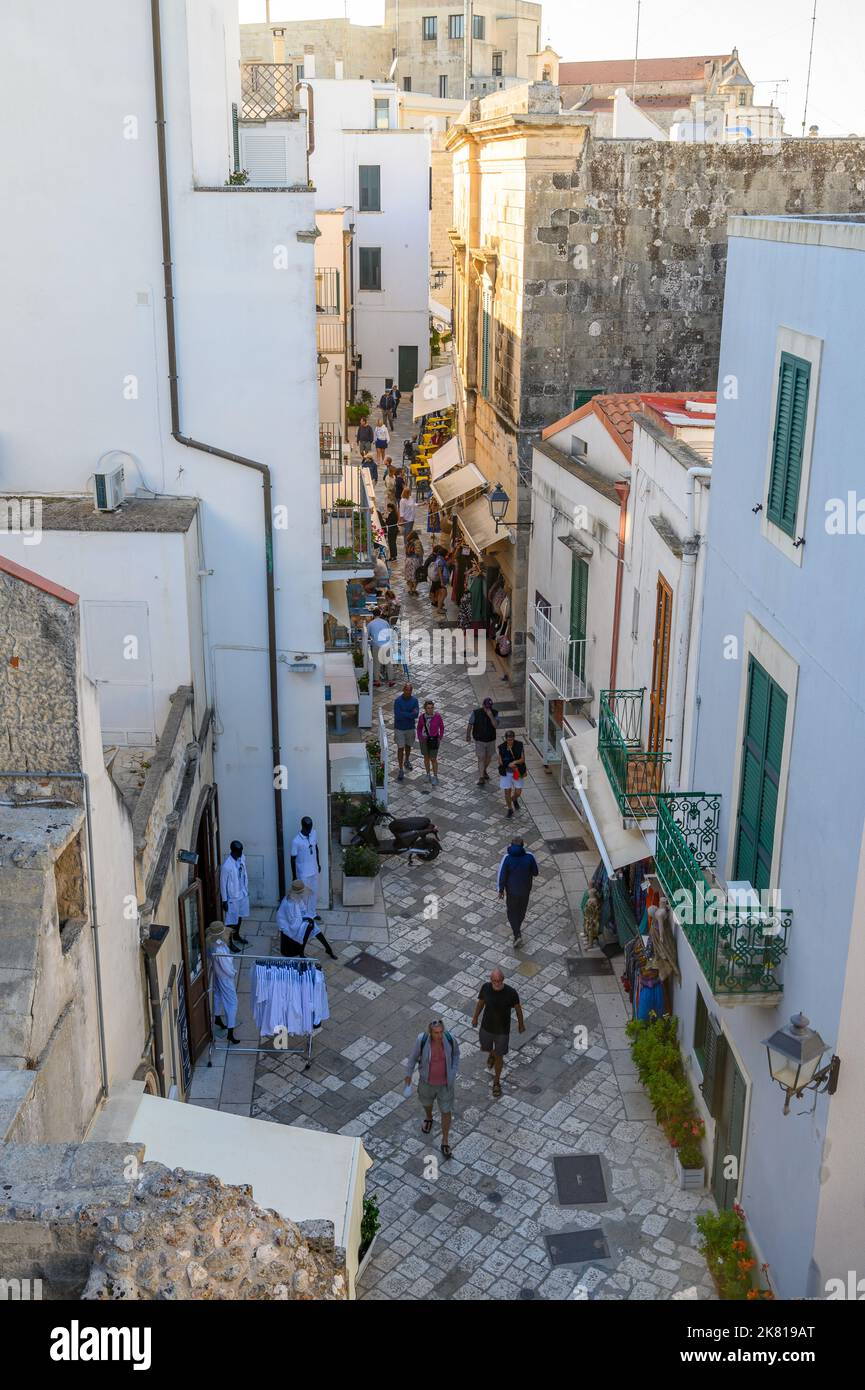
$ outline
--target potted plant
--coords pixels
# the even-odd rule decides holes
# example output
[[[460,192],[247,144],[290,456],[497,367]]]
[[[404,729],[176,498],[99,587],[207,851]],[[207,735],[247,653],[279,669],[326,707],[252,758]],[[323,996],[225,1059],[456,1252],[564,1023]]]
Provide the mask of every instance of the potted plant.
[[[375,879],[379,871],[380,861],[378,853],[367,845],[348,846],[343,853],[343,874],[342,897],[344,907],[374,906],[375,901],[376,888]]]
[[[339,829],[341,846],[345,847],[351,844],[357,828],[366,811],[365,804],[353,794],[343,791],[333,793],[331,800],[332,814],[332,822],[334,829]]]
[[[705,1259],[720,1299],[726,1301],[742,1301],[773,1300],[774,1295],[769,1278],[768,1264],[762,1264],[758,1273],[756,1260],[747,1237],[745,1213],[738,1204],[734,1203],[732,1209],[702,1214],[696,1217],[696,1225],[701,1237],[699,1249]],[[763,1286],[760,1275],[765,1279],[767,1287]]]
[[[705,1165],[701,1142],[705,1133],[705,1126],[703,1120],[693,1114],[682,1114],[667,1124],[666,1130],[670,1143],[674,1150],[674,1162],[680,1189],[685,1190],[701,1190],[705,1184]]]
[[[333,552],[333,557],[338,560],[342,560],[353,559],[354,553],[352,547],[346,546],[338,546]]]
[[[373,797],[380,797],[380,804],[386,808],[388,798],[385,777],[385,770],[381,755],[381,750],[379,740],[373,738],[366,741],[368,759],[370,766],[370,774],[373,791]]]
[[[357,647],[353,647],[352,652],[354,667],[362,669],[364,668],[364,661],[363,652]]]
[[[640,1081],[645,1087],[659,1126],[663,1129],[674,1152],[674,1162],[681,1189],[701,1189],[704,1185],[705,1169],[701,1142],[705,1133],[705,1124],[697,1113],[690,1084],[685,1071],[677,1038],[677,1021],[673,1016],[650,1020],[633,1020],[626,1025],[632,1055]]]
[[[357,677],[358,699],[358,728],[370,728],[372,724],[372,693],[370,689],[370,682],[369,673],[365,673]]]
[[[371,1258],[372,1253],[381,1225],[380,1211],[376,1199],[371,1196],[363,1196],[363,1211],[358,1255],[359,1263],[356,1278],[358,1281]]]
[[[338,498],[333,501],[331,508],[331,515],[335,518],[348,518],[354,515],[356,504],[352,498]]]

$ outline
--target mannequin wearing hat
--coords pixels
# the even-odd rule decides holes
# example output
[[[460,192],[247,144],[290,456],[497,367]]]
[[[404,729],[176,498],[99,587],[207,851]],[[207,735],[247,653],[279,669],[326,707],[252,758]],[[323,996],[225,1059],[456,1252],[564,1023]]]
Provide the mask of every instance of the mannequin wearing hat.
[[[228,942],[230,928],[221,921],[215,921],[207,928],[206,943],[213,987],[214,1021],[219,1027],[227,1028],[229,1044],[237,1044],[241,1041],[234,1035],[234,1028],[237,1021],[238,1002],[234,963]]]
[[[307,885],[303,880],[296,878],[280,904],[277,913],[277,921],[280,931],[280,947],[282,956],[303,956],[306,943],[312,937],[318,937],[329,957],[336,960],[336,955],[330,946],[323,932],[311,916]]]

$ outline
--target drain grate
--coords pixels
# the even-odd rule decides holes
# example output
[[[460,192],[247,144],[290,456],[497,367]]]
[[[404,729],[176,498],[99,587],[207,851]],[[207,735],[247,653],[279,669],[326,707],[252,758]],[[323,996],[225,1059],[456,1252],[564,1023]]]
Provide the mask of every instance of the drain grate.
[[[610,1251],[602,1229],[598,1228],[569,1232],[562,1232],[544,1237],[550,1261],[554,1267],[582,1264],[610,1258]]]
[[[549,839],[546,843],[547,847],[554,856],[587,851],[587,844],[583,839],[577,836]]]
[[[604,957],[600,958],[578,957],[580,958],[566,958],[566,964],[568,976],[574,978],[593,976],[611,975],[613,971],[608,959]]]
[[[570,1206],[606,1203],[608,1199],[600,1157],[596,1155],[560,1155],[553,1158],[553,1164],[559,1205]]]
[[[356,972],[373,982],[382,982],[395,973],[396,968],[372,954],[367,952],[362,952],[351,961],[347,963],[347,968]]]

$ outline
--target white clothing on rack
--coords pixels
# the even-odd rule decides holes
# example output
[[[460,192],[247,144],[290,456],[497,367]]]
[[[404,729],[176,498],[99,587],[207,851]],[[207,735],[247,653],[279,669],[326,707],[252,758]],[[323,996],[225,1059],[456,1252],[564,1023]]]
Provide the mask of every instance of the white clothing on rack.
[[[318,968],[315,973],[315,981],[313,995],[313,1025],[316,1027],[330,1017],[327,990],[324,971]]]

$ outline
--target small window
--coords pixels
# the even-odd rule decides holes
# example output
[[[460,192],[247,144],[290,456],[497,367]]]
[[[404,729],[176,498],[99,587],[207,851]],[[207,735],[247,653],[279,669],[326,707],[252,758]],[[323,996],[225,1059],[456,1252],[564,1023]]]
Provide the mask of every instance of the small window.
[[[462,40],[464,37],[464,14],[451,14],[448,18],[448,37],[452,40]]]
[[[573,403],[572,407],[573,411],[577,411],[590,400],[595,396],[602,393],[602,388],[575,388],[573,395]]]
[[[494,52],[492,56],[492,75],[495,77],[501,77],[503,74],[503,52]]]
[[[384,99],[375,99],[375,128],[379,130],[390,128],[390,101],[385,97]]]
[[[382,287],[381,282],[381,248],[361,247],[359,251],[359,289],[370,291],[380,291]]]
[[[446,74],[439,75],[438,90],[439,98],[447,98],[448,94],[448,78]]]
[[[411,76],[405,76],[403,79],[403,90],[406,92],[412,92],[412,80]]]
[[[384,382],[385,390],[389,390],[393,385],[393,377],[385,377]]]
[[[485,37],[485,17],[478,15],[473,15],[473,26],[472,30],[474,40],[484,41]]]
[[[543,614],[546,618],[551,619],[552,607],[549,601],[538,591],[535,592],[535,608]]]
[[[437,16],[424,16],[422,19],[422,39],[435,41],[437,38]]]
[[[304,79],[304,67],[303,63],[296,66],[296,80],[299,81]]]
[[[381,212],[380,175],[380,166],[360,165],[359,170],[359,200],[358,209],[362,212]]]
[[[706,1047],[708,1028],[708,1012],[701,991],[697,989],[695,1010],[693,1050],[701,1071],[705,1076],[706,1070]]]
[[[748,104],[747,99],[747,93],[743,91],[739,93],[738,100],[738,104],[741,108]]]

